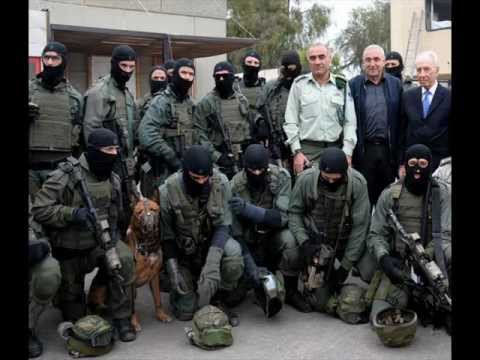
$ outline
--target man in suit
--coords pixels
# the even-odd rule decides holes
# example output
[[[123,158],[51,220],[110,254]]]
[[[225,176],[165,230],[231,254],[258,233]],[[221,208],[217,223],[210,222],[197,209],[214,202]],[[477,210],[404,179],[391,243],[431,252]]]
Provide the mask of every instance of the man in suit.
[[[420,85],[419,87],[407,91],[403,94],[402,103],[402,123],[400,139],[401,143],[399,155],[402,161],[404,156],[404,149],[414,144],[423,144],[429,147],[432,152],[432,172],[437,168],[442,158],[450,156],[448,140],[448,127],[451,111],[451,94],[450,90],[440,85],[437,80],[439,70],[438,57],[436,53],[432,51],[426,51],[419,54],[416,59],[416,65],[417,79]],[[402,165],[399,172],[400,176],[404,174],[404,166]]]
[[[397,158],[398,139],[400,119],[402,84],[400,80],[384,71],[385,63],[385,56],[384,51],[379,45],[370,45],[365,48],[362,58],[363,73],[350,80],[349,84],[354,102],[357,121],[357,144],[353,153],[353,167],[360,171],[367,181],[370,204],[375,205],[380,194],[394,179],[398,167]]]

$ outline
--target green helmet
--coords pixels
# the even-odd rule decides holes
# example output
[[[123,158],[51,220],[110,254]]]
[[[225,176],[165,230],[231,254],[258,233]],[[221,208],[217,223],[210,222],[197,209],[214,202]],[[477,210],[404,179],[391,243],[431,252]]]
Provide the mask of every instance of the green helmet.
[[[355,324],[364,323],[368,322],[367,306],[366,305],[364,296],[366,291],[358,285],[354,284],[345,284],[342,288],[338,297],[338,305],[336,309],[336,313],[341,319],[347,323],[351,324]]]
[[[210,305],[206,305],[195,313],[193,320],[193,329],[186,328],[188,337],[194,345],[196,345],[204,349],[211,350],[232,345],[233,343],[232,328],[230,324],[227,315],[217,307]]]
[[[113,329],[109,322],[96,315],[89,315],[79,319],[74,325],[70,322],[64,322],[59,325],[58,330],[59,334],[67,341],[67,349],[70,355],[75,358],[103,355],[111,351],[114,343],[113,334]]]
[[[379,312],[373,319],[373,327],[384,345],[391,347],[398,347],[410,344],[415,335],[417,326],[417,314],[413,311],[405,309],[399,309],[390,307]]]

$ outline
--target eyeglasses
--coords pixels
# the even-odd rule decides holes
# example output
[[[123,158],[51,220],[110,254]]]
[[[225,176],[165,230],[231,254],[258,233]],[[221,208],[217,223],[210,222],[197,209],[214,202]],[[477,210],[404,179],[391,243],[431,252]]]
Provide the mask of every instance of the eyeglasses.
[[[408,166],[413,167],[417,165],[417,163],[420,168],[425,168],[429,165],[429,161],[425,159],[422,159],[412,158],[407,161]]]

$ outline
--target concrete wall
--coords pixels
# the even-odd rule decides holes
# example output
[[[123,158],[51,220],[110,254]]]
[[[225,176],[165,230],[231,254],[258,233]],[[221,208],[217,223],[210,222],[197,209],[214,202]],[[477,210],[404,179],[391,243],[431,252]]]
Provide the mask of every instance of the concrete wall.
[[[50,15],[50,24],[56,24],[111,29],[160,33],[167,33],[177,35],[187,35],[217,37],[226,37],[226,0],[145,0],[141,1],[147,9],[148,13],[143,10],[137,1],[119,0],[29,0],[29,8],[37,10],[44,9],[49,9]],[[214,85],[213,79],[210,75],[216,62],[226,59],[226,55],[196,59],[197,73],[197,79],[193,93],[198,97],[205,95]],[[144,90],[148,88],[148,80],[142,75],[138,95],[145,94]],[[151,60],[147,67],[151,66]]]
[[[416,11],[418,15],[425,6],[425,0],[391,0],[391,46],[392,50],[397,51],[405,58],[412,16],[413,12]],[[420,37],[419,42],[418,53],[427,50],[432,50],[436,52],[439,58],[440,66],[440,75],[445,76],[451,75],[451,60],[452,56],[451,47],[451,29],[448,29],[426,32],[425,19],[422,19]]]

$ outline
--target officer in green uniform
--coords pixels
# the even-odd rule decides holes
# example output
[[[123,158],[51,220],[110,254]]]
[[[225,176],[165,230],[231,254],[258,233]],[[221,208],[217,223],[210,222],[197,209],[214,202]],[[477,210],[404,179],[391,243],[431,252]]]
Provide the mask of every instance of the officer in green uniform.
[[[224,174],[230,179],[243,167],[242,155],[246,147],[253,142],[256,124],[260,121],[258,113],[249,110],[249,102],[243,94],[235,90],[233,85],[235,80],[234,75],[235,71],[233,65],[227,62],[220,62],[215,65],[213,75],[215,79],[215,88],[197,104],[194,116],[194,125],[198,133],[200,143],[208,148],[211,152],[214,160]]]
[[[252,144],[247,147],[244,158],[245,168],[234,176],[230,183],[233,195],[230,205],[234,218],[232,229],[233,237],[239,241],[244,248],[245,268],[247,277],[253,280],[254,287],[259,285],[257,266],[267,267],[273,274],[279,268],[287,284],[297,281],[298,272],[298,249],[296,241],[293,235],[287,227],[288,219],[287,213],[291,190],[291,179],[288,171],[277,166],[269,163],[269,153],[262,144]]]
[[[67,63],[67,48],[60,42],[49,42],[43,50],[42,55],[43,71],[29,83],[29,193],[32,197],[40,188],[48,173],[56,169],[57,165],[71,155],[78,156],[80,151],[83,108],[83,100],[80,94],[65,77],[65,70]]]
[[[325,45],[318,43],[312,45],[308,51],[308,59],[311,73],[299,76],[294,81],[290,91],[285,114],[284,130],[287,136],[287,142],[294,156],[293,165],[295,174],[300,173],[313,162],[317,162],[325,149],[332,146],[342,148],[347,156],[347,160],[351,165],[351,157],[357,140],[356,133],[356,117],[353,100],[346,79],[338,75],[334,75],[330,72],[331,58],[331,53]]]
[[[29,274],[29,358],[39,357],[43,351],[43,345],[37,336],[36,330],[39,318],[55,295],[60,285],[61,279],[61,274],[59,264],[50,254],[50,246],[48,240],[45,236],[42,228],[38,223],[34,221],[31,215],[31,200],[29,196]]]
[[[244,270],[244,263],[240,244],[230,236],[230,227],[232,223],[232,216],[228,203],[231,197],[231,190],[226,176],[213,167],[211,156],[207,148],[195,144],[186,153],[183,160],[183,169],[171,175],[160,187],[161,229],[161,238],[167,271],[171,282],[170,301],[173,314],[181,321],[191,320],[196,310],[210,303],[221,308],[229,317],[232,326],[238,325],[238,317],[224,306],[222,299],[228,291],[234,290]]]
[[[318,284],[309,284],[315,289],[313,293],[304,289],[303,294],[306,299],[306,305],[298,309],[306,312],[314,310],[323,312],[327,310],[327,304],[331,296],[340,293],[342,286],[353,266],[358,269],[363,280],[369,282],[375,269],[375,264],[371,262],[365,244],[370,218],[370,207],[366,182],[363,176],[348,165],[345,152],[335,147],[326,148],[318,165],[306,170],[298,177],[290,198],[289,211],[289,228],[294,235],[300,247],[300,255],[302,270],[302,277],[306,278],[305,270],[312,266],[318,266],[319,272],[323,272],[323,277],[318,279]],[[336,267],[335,262],[340,262],[340,266]]]
[[[120,154],[117,158],[114,168],[115,173],[119,175],[121,179],[123,205],[126,217],[122,217],[122,232],[126,230],[131,214],[131,206],[133,202],[131,183],[135,174],[135,164],[134,155],[136,120],[136,108],[134,98],[126,85],[134,71],[135,67],[136,53],[129,45],[121,45],[114,48],[112,53],[110,74],[102,77],[89,88],[84,95],[85,107],[85,112],[83,128],[86,142],[92,132],[98,128],[106,128],[116,133],[120,142]]]
[[[436,261],[442,271],[450,278],[451,264],[451,201],[448,187],[444,182],[431,179],[431,166],[432,156],[429,148],[420,144],[416,144],[407,149],[405,163],[406,175],[383,191],[380,196],[372,218],[371,226],[367,241],[367,245],[370,251],[377,259],[382,272],[382,276],[375,295],[370,316],[371,321],[381,310],[392,306],[400,308],[406,308],[410,294],[408,290],[402,286],[403,280],[403,275],[412,273],[406,260],[406,245],[401,240],[387,214],[388,210],[392,210],[407,233],[418,233],[428,256]],[[435,228],[438,228],[438,237],[434,236]],[[435,216],[435,207],[438,211],[438,216]]]
[[[302,68],[299,56],[297,52],[293,50],[287,52],[283,55],[281,60],[280,75],[278,79],[267,82],[262,93],[257,102],[257,106],[259,111],[267,122],[269,129],[269,148],[272,158],[276,164],[281,164],[293,174],[293,170],[290,165],[291,155],[290,149],[285,143],[287,138],[283,128],[285,120],[285,112],[289,93],[293,82],[301,73]]]
[[[136,101],[136,107],[138,114],[136,119],[141,120],[145,114],[154,96],[162,91],[166,89],[168,83],[167,76],[167,71],[164,66],[160,65],[155,65],[151,70],[149,74],[149,79],[150,91],[148,92],[141,98]]]
[[[120,178],[112,171],[118,152],[118,138],[110,129],[95,129],[88,138],[87,151],[80,156],[79,161],[70,156],[69,161],[60,164],[58,170],[52,172],[36,196],[32,209],[33,217],[49,231],[53,256],[59,261],[62,275],[62,280],[57,296],[57,302],[65,321],[75,321],[86,315],[86,308],[84,288],[84,277],[98,266],[99,270],[94,281],[107,286],[107,304],[121,341],[132,341],[137,337],[130,323],[132,312],[132,287],[135,277],[135,267],[132,253],[121,239],[118,226],[118,218],[121,210]],[[107,220],[109,225],[109,235],[114,245],[107,252],[103,243],[95,231],[97,223],[92,213],[85,203],[85,196],[89,196],[97,213],[97,221]],[[111,270],[107,268],[107,257],[116,251],[120,264],[121,283],[114,281]],[[78,174],[83,178],[88,194],[83,193]]]
[[[181,161],[186,150],[195,143],[193,127],[193,116],[194,104],[188,93],[193,83],[195,76],[195,68],[192,60],[183,58],[177,61],[173,73],[171,82],[165,91],[153,99],[140,124],[139,133],[140,147],[149,159],[148,163],[142,167],[142,178],[141,185],[142,193],[146,196],[150,196],[167,177],[181,168]]]
[[[251,49],[246,51],[242,61],[242,66],[244,73],[243,72],[243,78],[235,84],[239,87],[239,91],[247,98],[249,105],[252,110],[257,110],[257,101],[263,92],[266,81],[264,77],[259,77],[258,74],[261,68],[261,57],[255,50]]]

